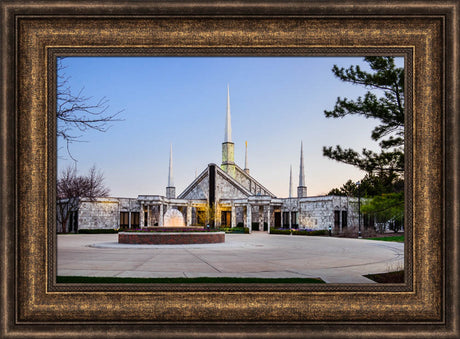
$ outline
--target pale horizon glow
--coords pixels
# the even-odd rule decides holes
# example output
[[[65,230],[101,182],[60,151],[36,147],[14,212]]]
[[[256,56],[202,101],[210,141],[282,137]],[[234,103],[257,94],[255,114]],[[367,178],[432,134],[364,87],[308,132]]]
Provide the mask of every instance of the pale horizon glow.
[[[359,64],[363,69],[368,69],[362,58],[356,57],[68,57],[63,60],[64,70],[75,93],[84,88],[83,94],[96,100],[105,96],[110,102],[109,113],[124,110],[119,117],[124,121],[113,122],[110,129],[104,133],[93,131],[82,132],[82,141],[69,145],[79,173],[86,173],[93,164],[104,173],[105,183],[113,197],[136,197],[140,195],[165,195],[168,182],[170,144],[173,150],[173,171],[177,197],[210,163],[221,164],[221,152],[226,130],[227,90],[228,84],[231,110],[231,133],[235,148],[235,163],[243,169],[245,162],[245,144],[246,140],[250,174],[277,197],[288,198],[290,169],[292,164],[293,196],[297,195],[300,159],[300,145],[303,140],[305,179],[308,196],[325,195],[333,188],[342,186],[347,180],[359,181],[366,174],[352,166],[334,161],[322,156],[322,147],[340,145],[345,148],[379,150],[378,144],[370,139],[370,135],[377,121],[360,117],[346,117],[342,119],[325,118],[323,110],[332,110],[338,96],[355,99],[367,92],[364,88],[345,83],[334,77],[331,71],[333,64],[343,67]],[[58,173],[73,163],[62,140],[58,139]],[[396,60],[398,67],[403,67],[403,57]]]

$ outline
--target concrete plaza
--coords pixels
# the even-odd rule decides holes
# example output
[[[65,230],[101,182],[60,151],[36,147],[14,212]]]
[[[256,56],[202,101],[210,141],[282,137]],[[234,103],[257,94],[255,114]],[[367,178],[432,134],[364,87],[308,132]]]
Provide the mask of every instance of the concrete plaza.
[[[250,234],[226,234],[226,243],[216,244],[184,245],[133,245],[117,243],[117,234],[77,234],[58,235],[57,275],[120,277],[248,277],[281,278],[292,277],[307,278],[311,277],[323,279],[326,283],[375,283],[362,275],[373,273],[380,273],[403,268],[404,262],[404,243],[317,236],[270,235],[263,232],[254,232]]]

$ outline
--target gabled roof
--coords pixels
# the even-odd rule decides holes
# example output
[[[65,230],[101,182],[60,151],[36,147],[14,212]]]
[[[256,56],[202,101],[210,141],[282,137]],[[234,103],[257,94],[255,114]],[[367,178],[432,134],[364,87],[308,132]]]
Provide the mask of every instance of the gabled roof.
[[[184,191],[177,196],[178,199],[182,199],[198,185],[202,180],[208,176],[208,170],[209,164],[208,167],[201,172],[185,189]]]
[[[276,196],[272,193],[265,187],[261,184],[253,177],[247,173],[237,165],[235,163],[235,168],[240,174],[244,176],[249,180],[250,180],[254,182],[259,186],[273,198],[276,198]],[[252,192],[251,195],[253,195]]]
[[[236,180],[224,171],[218,166],[216,164],[216,172],[220,174],[222,176],[232,185],[240,191],[246,196],[248,197],[252,195],[254,195]]]
[[[178,199],[183,199],[199,185],[199,183],[208,178],[208,170],[209,166],[214,165],[216,169],[216,174],[220,175],[220,176],[239,191],[245,196],[248,197],[252,195],[252,193],[246,189],[246,188],[233,178],[224,171],[218,166],[214,164],[209,164],[207,168],[202,171],[191,183],[185,190],[178,195]]]

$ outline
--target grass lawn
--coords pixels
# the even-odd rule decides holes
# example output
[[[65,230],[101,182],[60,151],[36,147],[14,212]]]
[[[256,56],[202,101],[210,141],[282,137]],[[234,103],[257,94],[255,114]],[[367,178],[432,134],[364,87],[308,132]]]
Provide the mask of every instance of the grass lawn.
[[[383,241],[400,242],[404,242],[404,235],[400,235],[402,236],[391,236],[383,237],[367,238],[364,239],[368,240],[376,240]]]
[[[399,271],[390,272],[386,273],[374,274],[365,275],[364,277],[368,278],[378,283],[404,283],[404,269]]]
[[[164,284],[171,283],[244,283],[276,283],[316,284],[325,283],[324,281],[318,278],[245,278],[223,277],[209,277],[187,278],[142,278],[108,277],[96,277],[74,276],[57,276],[57,283],[160,283]]]

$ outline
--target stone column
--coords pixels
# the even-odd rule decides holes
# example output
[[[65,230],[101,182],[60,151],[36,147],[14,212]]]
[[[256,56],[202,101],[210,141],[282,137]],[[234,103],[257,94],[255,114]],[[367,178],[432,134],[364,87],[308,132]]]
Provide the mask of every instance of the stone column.
[[[292,211],[289,211],[288,215],[289,221],[289,229],[292,229]]]
[[[129,202],[128,211],[128,228],[131,228],[131,199],[129,199],[128,202]],[[119,210],[119,219],[120,217],[120,212]],[[120,226],[120,222],[119,220],[119,224]]]
[[[162,202],[161,204],[160,202],[159,209],[159,222],[158,220],[159,227],[163,227],[164,225],[163,207],[163,206]]]
[[[143,228],[144,226],[144,204],[141,200],[140,207],[140,212],[139,219],[140,227]]]
[[[267,226],[268,234],[270,234],[270,230],[271,222],[270,223],[271,215],[271,207],[269,204],[267,207]]]
[[[297,226],[299,230],[301,227],[301,206],[300,201],[298,201],[297,218]]]
[[[264,206],[262,205],[263,206],[259,206],[259,231],[263,231],[264,227]]]
[[[150,213],[151,206],[149,203],[147,206],[147,227],[150,227],[151,226]]]
[[[187,220],[186,225],[189,226],[191,225],[192,217],[192,208],[190,204],[189,205],[188,203],[186,212],[187,216]]]
[[[217,203],[214,204],[215,209],[214,218],[214,227],[221,227],[221,209]]]
[[[236,227],[236,209],[234,204],[232,201],[231,206],[231,228],[232,228]]]
[[[253,232],[252,231],[252,216],[251,205],[249,204],[247,204],[247,219],[246,217],[248,227],[249,229],[249,233]]]

